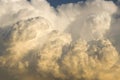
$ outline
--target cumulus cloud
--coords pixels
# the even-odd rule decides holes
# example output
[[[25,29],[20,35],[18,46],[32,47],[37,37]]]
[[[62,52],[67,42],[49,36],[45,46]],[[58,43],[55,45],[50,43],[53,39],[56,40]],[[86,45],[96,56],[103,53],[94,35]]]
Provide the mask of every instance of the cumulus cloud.
[[[29,2],[26,0],[0,0],[0,79],[5,80],[107,80],[105,79],[112,80],[120,80],[119,74],[120,74],[120,62],[119,50],[120,46],[119,41],[119,14],[119,7],[115,5],[112,1],[96,0],[87,0],[86,2],[82,2],[65,4],[61,5],[56,8],[52,7],[46,0],[32,0]]]

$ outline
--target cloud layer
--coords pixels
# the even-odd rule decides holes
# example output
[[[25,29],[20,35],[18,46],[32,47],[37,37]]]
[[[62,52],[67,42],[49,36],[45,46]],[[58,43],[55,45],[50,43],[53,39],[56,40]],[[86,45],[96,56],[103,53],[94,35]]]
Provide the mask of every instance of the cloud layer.
[[[120,75],[120,60],[119,51],[120,45],[119,40],[120,42],[119,36],[120,32],[119,23],[120,10],[118,5],[117,7],[112,1],[96,0],[87,0],[84,4],[83,2],[75,3],[64,4],[55,8],[51,6],[46,0],[31,0],[31,2],[24,0],[0,0],[0,79],[5,80],[107,80],[105,79],[112,80],[120,80],[119,73]]]

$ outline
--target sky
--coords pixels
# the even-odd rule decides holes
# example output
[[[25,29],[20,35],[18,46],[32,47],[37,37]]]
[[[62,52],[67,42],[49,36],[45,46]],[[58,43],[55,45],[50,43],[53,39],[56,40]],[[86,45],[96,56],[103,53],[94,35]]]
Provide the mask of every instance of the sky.
[[[51,5],[55,7],[57,7],[59,5],[69,3],[75,3],[81,1],[87,1],[85,0],[48,0],[46,1],[50,2]],[[110,1],[114,1],[115,2],[119,0],[107,0]]]
[[[48,0],[48,3],[49,1],[51,5],[55,7],[58,5],[69,3],[75,3],[81,1],[87,1],[85,0]]]

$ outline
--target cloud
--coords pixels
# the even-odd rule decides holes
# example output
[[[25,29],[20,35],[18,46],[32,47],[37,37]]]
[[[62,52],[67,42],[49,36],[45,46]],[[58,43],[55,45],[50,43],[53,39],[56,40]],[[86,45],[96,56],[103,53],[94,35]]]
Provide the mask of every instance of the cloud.
[[[120,72],[120,66],[119,59],[120,61],[119,52],[119,23],[119,7],[114,4],[114,3],[110,1],[98,0],[89,0],[84,3],[74,3],[64,4],[55,8],[49,5],[49,3],[45,0],[31,0],[31,2],[24,0],[23,1],[19,0],[0,0],[0,39],[0,79],[5,80],[10,80],[8,79],[15,80],[104,80],[108,79],[109,80],[120,80],[119,74]]]

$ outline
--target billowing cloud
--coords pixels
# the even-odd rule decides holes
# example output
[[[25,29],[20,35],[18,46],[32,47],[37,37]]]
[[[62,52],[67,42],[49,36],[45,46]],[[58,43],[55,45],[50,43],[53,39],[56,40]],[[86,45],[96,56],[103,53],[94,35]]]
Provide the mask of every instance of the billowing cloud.
[[[32,0],[29,2],[26,0],[0,0],[0,79],[5,80],[107,80],[105,79],[112,80],[120,80],[119,73],[120,75],[120,61],[119,50],[120,46],[119,41],[120,41],[119,36],[119,7],[115,5],[112,1],[96,0],[88,0],[84,3],[82,2],[65,4],[61,5],[56,8],[52,7],[46,0]]]

